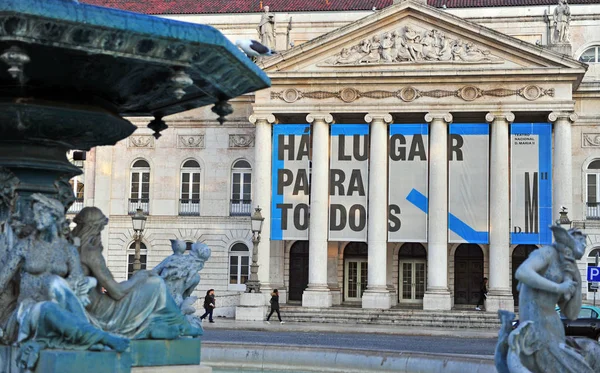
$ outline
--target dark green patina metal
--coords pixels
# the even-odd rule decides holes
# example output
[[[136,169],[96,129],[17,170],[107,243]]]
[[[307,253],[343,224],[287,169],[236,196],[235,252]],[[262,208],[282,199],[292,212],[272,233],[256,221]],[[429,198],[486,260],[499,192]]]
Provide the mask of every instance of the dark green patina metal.
[[[152,116],[149,126],[158,138],[166,127],[164,116],[212,104],[221,124],[232,110],[227,101],[240,95],[269,87],[269,78],[217,30],[208,26],[187,23],[77,3],[71,0],[0,0],[0,265],[0,278],[4,282],[0,291],[0,363],[0,372],[17,372],[16,360],[34,372],[129,372],[132,366],[198,364],[200,357],[199,340],[190,338],[170,341],[139,341],[126,351],[124,336],[117,338],[91,325],[79,308],[53,301],[60,293],[74,305],[82,301],[71,292],[84,286],[83,293],[76,296],[85,298],[90,280],[69,285],[54,273],[66,265],[64,255],[69,257],[68,268],[78,268],[79,256],[71,250],[65,254],[69,235],[62,210],[67,211],[74,198],[68,179],[82,172],[67,160],[66,153],[70,150],[87,150],[99,145],[112,145],[133,133],[136,128],[124,116]],[[180,330],[156,327],[148,336],[157,338],[199,335],[198,329],[181,321]],[[165,306],[159,310],[177,316],[183,315],[172,299],[173,310]],[[43,270],[31,272],[28,266],[32,262],[44,263]],[[123,353],[82,351],[107,347]],[[19,320],[18,334],[27,340],[17,340],[13,315]],[[140,295],[159,296],[147,290],[142,280]],[[45,249],[46,261],[35,255]],[[26,312],[17,312],[24,303]]]

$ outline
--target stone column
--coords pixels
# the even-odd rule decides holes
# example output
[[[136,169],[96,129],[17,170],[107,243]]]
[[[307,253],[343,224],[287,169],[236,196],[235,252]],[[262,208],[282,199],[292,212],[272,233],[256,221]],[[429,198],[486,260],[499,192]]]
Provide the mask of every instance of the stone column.
[[[516,118],[512,112],[500,112],[496,113],[488,113],[485,120],[490,122],[492,127],[490,158],[490,235],[488,264],[489,262],[489,280],[488,297],[485,304],[485,311],[490,312],[496,312],[500,309],[514,311],[514,301],[510,284],[510,224],[510,215],[509,211],[510,203],[509,195],[510,189],[509,148],[509,125]]]
[[[332,307],[332,295],[327,284],[328,233],[329,191],[329,124],[333,122],[333,116],[328,113],[310,113],[305,119],[312,124],[312,166],[310,212],[309,233],[309,281],[308,288],[303,292],[302,303],[303,307]]]
[[[551,112],[548,117],[549,121],[553,124],[553,137],[554,143],[553,156],[552,183],[553,187],[552,216],[552,221],[559,219],[559,213],[562,207],[566,207],[568,212],[572,212],[572,135],[571,126],[577,119],[577,115],[571,112]]]
[[[430,123],[429,168],[429,197],[428,220],[428,241],[427,288],[423,301],[423,310],[451,310],[453,301],[448,286],[448,158],[447,154],[448,130],[448,125],[452,120],[452,115],[447,112],[431,112],[425,115],[425,120]]]
[[[272,145],[271,138],[272,130],[271,125],[276,121],[273,114],[261,114],[253,113],[248,120],[255,125],[255,155],[254,168],[252,174],[252,208],[261,207],[261,213],[264,218],[261,234],[261,239],[258,245],[258,276],[261,293],[241,293],[240,302],[236,307],[235,316],[236,320],[247,321],[260,321],[265,319],[267,313],[271,287],[270,270],[271,249],[270,232],[271,182],[271,163]]]
[[[270,257],[271,247],[270,234],[271,182],[272,125],[275,121],[274,115],[270,114],[260,114],[254,113],[249,117],[249,121],[255,125],[255,154],[254,169],[252,175],[252,191],[253,195],[252,210],[256,207],[261,207],[261,214],[265,218],[261,233],[261,240],[258,246],[258,277],[261,284],[261,291],[264,289],[270,290]]]
[[[365,121],[370,123],[370,140],[368,206],[368,286],[362,297],[362,308],[390,309],[392,304],[392,297],[387,288],[387,179],[388,136],[387,125],[392,122],[392,116],[388,113],[370,113],[365,116]]]

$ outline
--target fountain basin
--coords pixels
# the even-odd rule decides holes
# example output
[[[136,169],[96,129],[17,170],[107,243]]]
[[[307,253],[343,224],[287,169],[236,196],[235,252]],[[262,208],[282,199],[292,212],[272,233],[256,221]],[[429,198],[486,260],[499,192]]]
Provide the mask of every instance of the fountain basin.
[[[335,373],[367,373],[386,372],[409,373],[484,373],[495,372],[493,356],[484,356],[381,351],[334,348],[309,347],[228,343],[216,343],[204,342],[202,349],[202,363],[212,367],[215,373],[261,372],[284,373],[328,372]]]

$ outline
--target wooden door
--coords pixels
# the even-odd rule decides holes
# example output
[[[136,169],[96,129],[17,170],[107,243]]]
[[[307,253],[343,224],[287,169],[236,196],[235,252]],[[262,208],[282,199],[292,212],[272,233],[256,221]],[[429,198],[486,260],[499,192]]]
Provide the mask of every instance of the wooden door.
[[[455,304],[476,304],[479,298],[481,285],[483,278],[483,253],[478,245],[470,244],[461,244],[457,249],[455,253],[455,271],[454,298]]]
[[[290,251],[289,283],[289,300],[301,301],[303,292],[306,288],[308,284],[309,266],[308,241],[299,241],[294,243]]]

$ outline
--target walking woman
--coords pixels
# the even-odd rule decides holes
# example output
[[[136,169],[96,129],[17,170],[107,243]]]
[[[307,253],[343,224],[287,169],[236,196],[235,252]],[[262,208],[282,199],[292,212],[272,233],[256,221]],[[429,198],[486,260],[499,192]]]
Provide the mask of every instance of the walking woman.
[[[271,306],[271,311],[268,316],[266,322],[268,324],[270,324],[269,320],[273,313],[275,311],[281,324],[282,324],[286,323],[281,319],[280,312],[279,301],[279,297],[278,290],[276,289],[275,288],[271,294],[271,298],[270,302]]]
[[[206,294],[204,301],[204,305],[205,313],[199,319],[204,320],[207,316],[209,317],[209,321],[210,323],[214,323],[213,317],[213,313],[215,306],[215,302],[214,289],[209,289]]]

